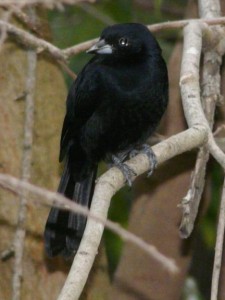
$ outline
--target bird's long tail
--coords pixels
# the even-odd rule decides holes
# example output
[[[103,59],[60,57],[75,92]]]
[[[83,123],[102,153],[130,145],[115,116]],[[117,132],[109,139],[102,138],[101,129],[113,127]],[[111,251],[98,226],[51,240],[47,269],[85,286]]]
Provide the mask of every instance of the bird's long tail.
[[[46,251],[49,256],[55,256],[59,254],[65,257],[69,257],[75,254],[79,246],[81,239],[83,235],[86,224],[86,217],[82,215],[63,210],[56,208],[52,208],[50,212],[47,220],[44,234],[45,244]],[[76,181],[71,174],[68,161],[67,161],[65,165],[64,169],[59,186],[58,192],[64,195],[68,198],[86,207],[90,207],[91,201],[93,194],[97,170],[97,166],[93,166],[88,172],[88,175],[83,179]]]

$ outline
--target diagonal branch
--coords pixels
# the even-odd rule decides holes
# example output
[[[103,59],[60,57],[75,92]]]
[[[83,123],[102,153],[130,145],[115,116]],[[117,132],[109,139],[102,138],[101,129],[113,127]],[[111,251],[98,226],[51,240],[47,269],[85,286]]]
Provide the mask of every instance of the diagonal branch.
[[[0,174],[0,186],[5,189],[10,191],[16,194],[22,195],[26,193],[26,195],[30,194],[33,196],[33,200],[30,196],[29,200],[32,200],[39,204],[58,207],[58,208],[68,210],[85,215],[92,219],[98,223],[105,226],[115,233],[119,235],[124,241],[131,242],[158,261],[164,267],[171,273],[176,273],[178,270],[176,265],[174,261],[160,253],[154,246],[150,245],[140,238],[128,231],[122,228],[120,225],[108,220],[103,220],[102,218],[95,215],[86,208],[80,205],[69,200],[60,194],[55,193],[39,187],[33,185],[25,181],[16,178],[9,175]]]
[[[173,263],[161,254],[153,247],[147,244],[142,240],[123,229],[116,224],[106,220],[108,208],[110,203],[111,197],[125,184],[125,180],[120,170],[114,167],[100,177],[96,186],[95,192],[90,213],[84,208],[66,199],[61,195],[42,189],[25,182],[22,182],[12,177],[0,173],[0,186],[16,193],[32,193],[34,199],[37,203],[41,203],[49,205],[54,205],[60,208],[67,209],[90,216],[87,223],[84,238],[79,249],[78,254],[75,258],[70,273],[60,297],[60,299],[78,299],[88,276],[90,270],[97,251],[104,228],[103,224],[126,240],[132,242],[151,255],[160,262],[169,270],[175,271],[176,269]],[[198,125],[194,127],[176,135],[154,146],[153,150],[156,154],[159,165],[160,164],[175,156],[199,146],[205,142],[207,135],[207,130],[204,126]],[[145,172],[149,169],[149,160],[145,154],[140,154],[126,163],[139,175]]]
[[[0,20],[0,29],[3,30],[3,28],[11,35],[16,37],[21,43],[27,47],[32,47],[37,50],[37,52],[47,51],[51,56],[57,59],[64,61],[77,54],[90,48],[99,38],[92,39],[76,45],[69,47],[65,49],[60,49],[49,42],[37,37],[36,37],[28,32],[2,20]],[[188,24],[194,20],[179,20],[181,21],[176,21],[160,23],[158,24],[148,25],[149,31],[156,32],[164,30],[176,29],[180,29]],[[210,19],[200,20],[202,19],[197,19],[199,22],[208,24],[209,25],[214,25],[218,24],[225,25],[225,17],[220,18]]]
[[[97,224],[94,220],[89,218],[85,230],[81,243],[64,286],[58,299],[61,300],[78,300],[86,282],[94,261],[100,243],[104,228],[104,226]],[[173,136],[166,140],[152,147],[157,159],[159,165],[162,163],[173,157],[182,153],[188,151],[201,145],[206,141],[207,133],[207,129],[203,126],[197,125],[188,130]],[[125,184],[125,179],[120,170],[114,167],[101,176],[97,182],[90,210],[94,214],[106,220],[107,216],[108,210],[112,196]],[[125,163],[137,174],[138,176],[150,169],[148,157],[144,154],[140,154]]]
[[[63,54],[61,50],[52,44],[42,39],[36,37],[32,34],[9,23],[0,20],[0,28],[4,27],[8,34],[12,35],[19,39],[20,42],[27,47],[31,47],[37,50],[37,52],[40,52],[44,50],[49,52],[51,55],[57,59],[65,60],[66,58]]]

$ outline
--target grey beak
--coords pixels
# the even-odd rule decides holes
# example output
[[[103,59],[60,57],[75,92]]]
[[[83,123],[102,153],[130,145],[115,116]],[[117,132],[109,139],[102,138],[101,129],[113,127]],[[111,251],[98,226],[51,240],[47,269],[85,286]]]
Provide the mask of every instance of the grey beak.
[[[106,43],[104,39],[99,40],[95,45],[94,45],[89,49],[85,52],[87,53],[92,54],[98,53],[96,54],[112,54],[113,50],[112,46]]]

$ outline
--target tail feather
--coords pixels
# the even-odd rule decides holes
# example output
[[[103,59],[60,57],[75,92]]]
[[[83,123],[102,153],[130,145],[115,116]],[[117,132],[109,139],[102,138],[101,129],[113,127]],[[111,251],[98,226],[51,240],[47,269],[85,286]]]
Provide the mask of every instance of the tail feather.
[[[62,210],[56,208],[52,208],[49,214],[46,225],[44,234],[45,244],[46,251],[49,256],[54,256],[59,254],[65,257],[69,257],[73,255],[77,250],[79,246],[86,224],[86,217],[82,215]],[[76,181],[71,174],[69,169],[68,162],[66,162],[60,183],[59,185],[58,192],[64,194],[68,198],[86,207],[90,207],[91,201],[93,194],[97,170],[97,166],[93,166],[88,172],[88,175],[83,179]]]

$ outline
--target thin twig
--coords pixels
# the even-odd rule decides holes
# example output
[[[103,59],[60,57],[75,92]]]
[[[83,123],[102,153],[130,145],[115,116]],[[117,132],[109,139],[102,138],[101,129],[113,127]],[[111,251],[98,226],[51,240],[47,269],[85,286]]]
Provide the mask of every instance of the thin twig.
[[[33,22],[31,17],[23,11],[20,7],[13,5],[10,6],[12,12],[17,19],[21,22],[26,25],[26,27],[30,29],[32,32],[38,34],[36,35],[40,35],[40,33],[37,27],[37,23],[36,25],[37,19]]]
[[[67,49],[62,50],[63,54],[66,58],[68,58],[75,55],[79,54],[79,53],[84,51],[88,49],[95,44],[98,40],[98,38],[94,38],[96,39],[89,40],[76,45],[71,47],[65,48]]]
[[[30,33],[11,24],[0,20],[0,28],[4,27],[7,31],[9,35],[10,34],[18,38],[21,43],[27,47],[29,47],[33,48],[37,50],[37,52],[40,52],[44,50],[48,51],[51,55],[57,59],[65,60],[65,56],[63,54],[61,50],[52,44],[42,39],[36,37]]]
[[[24,134],[23,149],[22,172],[21,177],[24,182],[28,181],[30,177],[31,167],[32,150],[33,138],[33,130],[34,108],[34,93],[36,78],[36,68],[37,58],[36,51],[30,49],[27,53],[28,68],[27,77],[26,89],[25,106],[25,117]],[[20,196],[20,204],[18,216],[17,227],[16,231],[13,245],[15,258],[14,264],[12,284],[12,289],[13,293],[12,298],[14,300],[19,300],[21,297],[21,285],[23,273],[23,257],[25,238],[26,233],[25,226],[27,210],[27,193],[24,191]]]
[[[58,60],[57,61],[57,62],[61,67],[64,72],[66,72],[74,81],[77,77],[77,76],[69,67],[64,61]]]
[[[1,31],[0,42],[0,52],[2,48],[2,46],[7,38],[7,31],[6,27],[3,26]],[[8,23],[12,14],[12,10],[11,9],[3,13],[2,18],[2,20]]]
[[[173,29],[175,30],[184,28],[186,25],[193,21],[198,21],[209,25],[213,25],[217,24],[224,25],[225,23],[225,17],[220,17],[222,18],[209,19],[211,20],[193,19],[184,20],[165,22],[159,23],[157,24],[147,25],[148,28],[151,32],[156,33],[165,30],[169,30]],[[73,46],[63,50],[63,52],[66,57],[70,57],[88,49],[90,47],[99,39],[97,37],[96,39],[90,40],[85,42],[78,45]]]
[[[85,215],[96,221],[98,223],[105,226],[121,237],[125,241],[133,243],[164,266],[169,272],[174,273],[178,271],[177,267],[174,261],[160,253],[155,247],[147,243],[143,240],[130,232],[121,227],[120,225],[108,220],[103,220],[102,218],[95,215],[86,208],[80,205],[69,200],[60,194],[55,193],[39,187],[33,185],[25,181],[16,178],[9,175],[0,174],[0,186],[5,189],[17,194],[21,195],[25,194],[30,196],[29,199],[35,201],[36,204],[41,204],[45,205],[59,207],[57,208],[68,210]],[[32,199],[31,194],[33,197]]]
[[[92,39],[68,48],[62,50],[50,43],[40,38],[38,38],[26,31],[18,28],[11,24],[0,20],[0,28],[5,28],[9,34],[17,37],[21,43],[27,46],[35,48],[39,52],[46,51],[55,58],[64,61],[77,54],[86,50],[92,46],[99,38]],[[175,21],[162,23],[158,24],[148,25],[149,30],[153,32],[157,32],[163,30],[174,29],[178,29],[182,28],[194,20],[182,20],[180,21]],[[196,19],[195,22],[199,21],[203,24],[213,25],[218,24],[222,25],[225,24],[225,16],[220,18],[207,20]]]
[[[202,23],[205,23],[211,26],[214,25],[224,25],[225,23],[225,18],[223,17],[217,17],[219,18],[207,19],[193,19],[181,20],[164,22],[156,24],[148,25],[147,26],[151,32],[157,32],[165,30],[173,30],[182,29],[191,22],[194,21],[198,21]]]
[[[218,298],[218,292],[219,280],[221,267],[223,248],[224,235],[225,223],[225,179],[224,181],[223,190],[222,195],[220,209],[218,226],[217,230],[217,234],[215,252],[212,281],[211,294],[211,300],[217,300]]]

